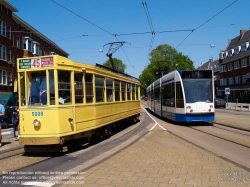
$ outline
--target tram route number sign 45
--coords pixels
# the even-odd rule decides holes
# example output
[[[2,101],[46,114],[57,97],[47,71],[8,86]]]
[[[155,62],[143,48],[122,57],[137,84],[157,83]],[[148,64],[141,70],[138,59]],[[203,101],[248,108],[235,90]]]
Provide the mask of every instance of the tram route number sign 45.
[[[36,112],[32,112],[32,116],[43,116],[43,112],[41,111],[34,111]]]

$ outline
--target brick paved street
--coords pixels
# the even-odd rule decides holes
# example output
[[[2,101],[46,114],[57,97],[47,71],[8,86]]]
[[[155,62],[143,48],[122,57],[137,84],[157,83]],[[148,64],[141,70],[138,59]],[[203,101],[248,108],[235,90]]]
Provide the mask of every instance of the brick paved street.
[[[213,154],[181,139],[165,131],[158,127],[151,131],[145,136],[130,146],[108,159],[87,170],[84,178],[85,185],[78,185],[80,186],[101,187],[110,186],[148,186],[152,187],[156,186],[163,187],[175,187],[179,186],[188,187],[200,186],[204,187],[213,186],[226,186],[224,187],[234,186],[243,187],[250,186],[250,173],[229,162],[224,160]]]

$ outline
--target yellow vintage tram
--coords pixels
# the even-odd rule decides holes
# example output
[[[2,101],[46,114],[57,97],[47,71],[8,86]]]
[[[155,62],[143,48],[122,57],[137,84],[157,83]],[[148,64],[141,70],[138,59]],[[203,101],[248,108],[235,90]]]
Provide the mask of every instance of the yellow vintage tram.
[[[137,79],[115,72],[109,71],[100,67],[71,61],[70,59],[56,55],[50,56],[43,56],[27,58],[20,58],[17,60],[18,66],[18,79],[20,118],[20,130],[21,136],[18,142],[24,146],[26,152],[47,151],[45,152],[55,151],[62,152],[67,151],[68,142],[72,143],[71,139],[75,143],[86,143],[98,137],[111,130],[115,123],[124,119],[136,120],[140,113],[140,84]]]

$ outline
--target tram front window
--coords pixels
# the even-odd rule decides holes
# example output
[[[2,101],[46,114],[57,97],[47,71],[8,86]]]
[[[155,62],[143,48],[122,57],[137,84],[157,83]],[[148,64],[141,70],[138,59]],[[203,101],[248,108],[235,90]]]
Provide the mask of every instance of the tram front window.
[[[184,91],[185,91],[186,103],[203,102],[213,102],[213,95],[212,84],[212,80],[210,79],[183,79]]]
[[[49,96],[49,101],[50,105],[55,105],[55,96],[54,77],[54,70],[50,70],[49,69],[47,77],[46,75],[46,71],[33,71],[29,73],[27,73],[27,75],[26,79],[28,84],[27,89],[28,106],[30,107],[35,106],[41,106],[48,105],[48,94]],[[25,105],[25,98],[24,91],[23,91],[25,87],[24,80],[24,74],[20,74],[20,85],[21,89],[22,105]],[[47,85],[47,81],[48,83],[48,88]]]

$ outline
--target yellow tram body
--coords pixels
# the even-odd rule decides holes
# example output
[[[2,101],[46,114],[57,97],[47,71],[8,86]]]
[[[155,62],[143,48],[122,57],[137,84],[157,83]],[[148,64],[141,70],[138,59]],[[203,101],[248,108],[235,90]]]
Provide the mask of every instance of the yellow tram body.
[[[62,147],[70,140],[81,139],[88,141],[97,133],[98,136],[97,130],[108,127],[118,121],[127,118],[137,118],[140,113],[140,83],[132,77],[110,71],[100,67],[71,61],[70,59],[56,55],[44,56],[17,59],[18,69],[18,86],[20,117],[20,132],[21,136],[19,140],[20,144],[25,146],[27,151],[44,146],[55,145]],[[39,89],[39,95],[36,94]]]

